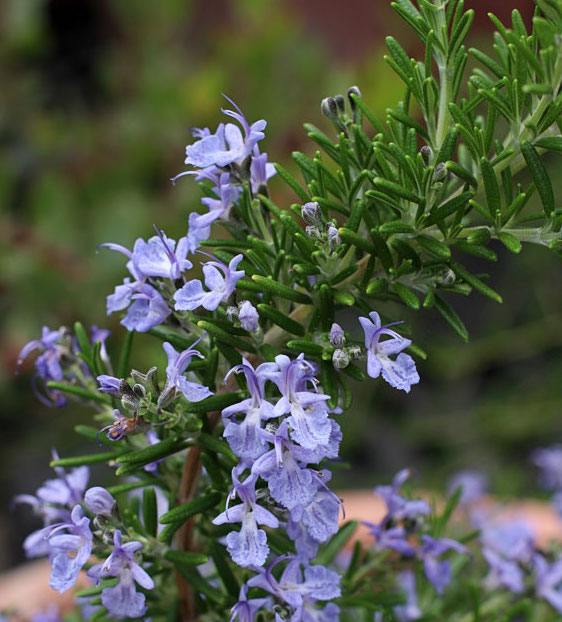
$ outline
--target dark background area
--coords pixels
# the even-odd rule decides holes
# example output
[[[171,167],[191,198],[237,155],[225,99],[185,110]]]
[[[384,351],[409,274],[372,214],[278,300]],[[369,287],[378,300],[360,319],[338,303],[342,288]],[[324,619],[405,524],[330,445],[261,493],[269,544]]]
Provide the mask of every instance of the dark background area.
[[[9,509],[9,501],[16,493],[33,492],[47,476],[50,448],[56,446],[63,456],[89,449],[71,430],[78,423],[91,421],[91,414],[73,405],[59,411],[46,408],[31,395],[29,371],[13,378],[16,355],[25,343],[39,335],[42,326],[70,325],[76,320],[113,329],[110,350],[117,352],[123,333],[117,316],[105,318],[105,297],[125,275],[121,255],[95,252],[96,245],[109,240],[130,247],[138,236],[148,237],[155,222],[172,237],[184,235],[189,212],[199,206],[198,187],[185,178],[173,186],[168,179],[182,170],[189,126],[217,126],[224,91],[240,105],[250,120],[268,119],[265,147],[271,159],[290,167],[290,151],[315,152],[301,125],[307,120],[331,132],[319,113],[319,101],[356,83],[378,117],[402,95],[402,84],[383,61],[385,35],[393,34],[412,55],[420,55],[420,46],[384,0],[307,0],[163,0],[157,3],[109,0],[18,0],[0,5],[0,240],[0,382],[1,452],[0,568],[22,560],[21,542],[33,525],[28,508]],[[455,303],[471,334],[471,343],[464,346],[431,311],[408,315],[402,308],[385,309],[386,314],[406,319],[429,358],[418,364],[422,382],[408,395],[393,390],[381,381],[358,384],[353,409],[340,417],[345,434],[342,453],[350,467],[336,470],[337,486],[371,487],[407,464],[419,470],[419,483],[442,491],[448,474],[460,468],[478,468],[490,474],[495,492],[501,496],[530,495],[535,491],[535,474],[527,459],[532,448],[562,439],[562,305],[560,261],[546,249],[528,246],[516,257],[497,246],[498,264],[473,261],[468,267],[491,274],[490,284],[505,297],[501,307],[476,293]],[[490,2],[466,0],[478,13],[468,44],[490,48],[492,28],[486,15]],[[148,337],[137,340],[133,361],[141,370],[164,362],[160,347]],[[534,3],[524,0],[494,4],[493,9],[504,22],[516,6],[530,24]],[[270,190],[279,206],[295,201],[281,180],[273,179]],[[360,336],[356,316],[342,317],[343,326]],[[547,161],[558,188],[560,163],[554,156]],[[93,476],[98,484],[109,474],[101,467]]]

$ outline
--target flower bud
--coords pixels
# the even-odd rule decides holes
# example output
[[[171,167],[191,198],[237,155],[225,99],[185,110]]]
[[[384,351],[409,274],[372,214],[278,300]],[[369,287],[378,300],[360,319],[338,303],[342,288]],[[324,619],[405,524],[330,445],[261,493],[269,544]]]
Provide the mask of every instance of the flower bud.
[[[341,241],[340,235],[336,226],[330,221],[327,225],[327,229],[326,233],[327,233],[328,244],[331,251],[338,247]]]
[[[316,226],[318,227],[322,225],[322,213],[318,203],[314,201],[312,202],[308,202],[303,205],[301,209],[301,215],[304,221],[309,225]]]
[[[352,111],[355,111],[356,107],[356,103],[352,97],[350,96],[355,95],[359,98],[362,99],[362,95],[360,89],[356,86],[352,86],[348,88],[347,93],[348,100],[349,100]]]
[[[350,358],[346,351],[338,348],[334,352],[332,357],[332,361],[333,365],[336,369],[342,369],[348,366],[350,362]]]
[[[349,355],[353,360],[358,359],[361,354],[361,347],[357,345],[351,345],[347,350]]]
[[[144,374],[136,370],[131,370],[131,375],[136,384],[140,384],[148,391],[153,395],[158,395],[160,391],[159,389],[157,375],[157,367],[153,366]]]
[[[258,327],[259,315],[257,310],[250,301],[243,301],[239,306],[239,318],[242,328],[250,332],[255,331]]]
[[[451,285],[455,282],[456,278],[456,276],[455,272],[451,269],[447,267],[443,271],[441,275],[440,284],[447,286]]]
[[[233,322],[237,319],[238,319],[239,312],[237,307],[229,305],[226,310],[226,314],[227,318],[228,321]]]
[[[330,342],[334,347],[339,348],[345,346],[346,341],[343,330],[339,324],[333,323],[329,334],[329,338]]]
[[[121,379],[120,381],[121,403],[124,409],[131,411],[137,410],[139,406],[139,401],[137,396],[125,379]]]
[[[441,163],[438,163],[434,170],[434,176],[433,174],[434,180],[435,182],[439,182],[443,181],[447,178],[448,174],[448,171],[445,164],[443,162],[439,162]]]
[[[425,166],[429,166],[433,157],[433,151],[430,146],[426,145],[425,145],[421,147],[420,152],[421,155]]]
[[[345,99],[342,94],[337,94],[334,98],[339,113],[345,113]]]
[[[338,109],[336,101],[333,97],[327,97],[322,100],[321,105],[321,112],[328,118],[333,121],[338,119]]]
[[[320,230],[317,226],[307,226],[305,230],[307,236],[311,238],[312,239],[321,239],[321,235]]]
[[[88,510],[89,510],[95,514],[110,517],[115,509],[116,501],[108,491],[101,487],[92,487],[87,490],[84,496],[84,503]]]
[[[100,385],[99,391],[106,393],[115,397],[121,397],[120,382],[122,382],[118,378],[104,374],[97,376],[97,380]]]

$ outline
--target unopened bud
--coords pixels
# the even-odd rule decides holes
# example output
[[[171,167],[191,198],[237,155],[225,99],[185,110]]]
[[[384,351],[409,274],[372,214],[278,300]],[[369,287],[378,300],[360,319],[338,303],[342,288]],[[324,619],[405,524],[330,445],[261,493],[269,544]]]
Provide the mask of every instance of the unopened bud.
[[[134,411],[138,409],[139,405],[138,397],[137,396],[126,380],[122,379],[121,378],[119,387],[121,394],[121,403],[124,409],[131,411]]]
[[[227,321],[234,322],[238,317],[239,312],[237,307],[233,306],[228,306],[226,310]]]
[[[421,155],[425,166],[429,166],[432,160],[433,156],[433,151],[430,146],[426,145],[425,145],[421,147],[420,152]]]
[[[442,273],[441,277],[440,284],[447,286],[451,285],[455,282],[456,278],[456,274],[453,270],[449,268],[445,268]]]
[[[361,350],[360,346],[356,345],[351,345],[347,350],[350,357],[355,360],[358,359],[361,354]]]
[[[100,515],[110,517],[115,509],[116,501],[108,491],[101,487],[92,487],[87,490],[84,496],[84,503],[87,509],[96,515]]]
[[[334,97],[338,111],[338,112],[343,113],[345,112],[345,98],[340,94],[339,94]]]
[[[438,163],[434,170],[434,181],[439,182],[443,181],[447,178],[448,172],[446,166],[443,162],[439,162],[441,163]]]
[[[338,120],[338,109],[336,101],[333,97],[327,97],[322,100],[321,105],[321,111],[325,116],[331,120]]]
[[[350,358],[346,351],[342,349],[336,349],[333,354],[332,358],[333,366],[337,369],[342,369],[348,366],[350,362]]]
[[[338,229],[333,223],[329,222],[327,226],[327,232],[326,230],[327,236],[328,244],[331,251],[335,250],[339,245],[341,241],[340,235]]]
[[[344,346],[346,342],[346,339],[344,335],[344,332],[340,325],[336,323],[333,323],[329,334],[329,338],[331,345],[337,348],[340,348]]]
[[[352,95],[356,95],[359,99],[362,99],[362,95],[360,89],[356,86],[352,86],[348,88],[347,93],[348,100],[349,100],[352,111],[354,111],[356,107],[356,103],[352,97]]]
[[[242,328],[250,332],[257,330],[259,323],[259,315],[257,310],[250,301],[243,301],[239,306],[239,318]]]
[[[321,226],[322,222],[322,213],[318,203],[314,201],[303,204],[301,211],[301,215],[303,219],[308,225],[317,226]]]
[[[312,239],[321,239],[321,235],[320,230],[317,226],[306,226],[305,233],[306,231],[306,235]]]

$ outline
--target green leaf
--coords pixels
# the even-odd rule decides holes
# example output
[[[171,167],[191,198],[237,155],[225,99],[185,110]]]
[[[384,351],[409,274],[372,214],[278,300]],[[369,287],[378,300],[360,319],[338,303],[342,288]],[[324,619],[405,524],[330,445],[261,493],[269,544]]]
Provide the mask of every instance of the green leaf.
[[[186,521],[190,518],[195,515],[211,509],[218,505],[221,499],[221,494],[217,492],[212,491],[208,493],[178,506],[161,516],[159,521],[161,524],[182,523]]]
[[[233,347],[241,350],[245,352],[255,353],[256,351],[254,346],[250,343],[232,334],[205,320],[200,320],[196,324],[217,340],[225,343]]]
[[[176,453],[186,448],[192,441],[172,436],[155,444],[135,451],[130,451],[122,456],[118,461],[120,464],[133,463],[149,463]]]
[[[425,227],[441,222],[450,215],[461,211],[464,212],[468,203],[474,195],[474,193],[470,191],[466,191],[450,199],[438,207],[431,210],[431,212],[425,216],[423,223]]]
[[[283,167],[279,163],[273,164],[279,175],[294,191],[300,199],[304,202],[308,202],[310,198],[306,191],[302,188],[295,178]]]
[[[429,253],[441,259],[448,259],[451,255],[450,249],[448,245],[432,236],[418,235],[415,239],[418,244]]]
[[[416,194],[412,192],[403,186],[379,177],[375,177],[373,180],[374,185],[380,190],[390,194],[418,204],[423,200]]]
[[[340,527],[337,533],[324,545],[322,545],[315,561],[321,565],[327,565],[331,563],[349,540],[355,532],[359,524],[358,521],[349,521]]]
[[[89,391],[80,387],[64,383],[65,382],[48,381],[47,386],[48,388],[57,390],[68,394],[75,395],[84,399],[104,404],[110,404],[111,400],[107,395],[99,393],[94,393],[93,391]]]
[[[270,293],[276,296],[302,304],[312,304],[312,300],[308,295],[303,292],[295,290],[274,280],[270,277],[264,277],[260,275],[254,275],[251,279],[265,291]]]
[[[436,294],[435,295],[435,299],[434,306],[435,308],[443,318],[448,325],[456,332],[463,341],[468,342],[468,332],[462,321],[452,307],[443,298]]]
[[[198,402],[189,402],[189,412],[199,414],[222,410],[222,409],[235,403],[241,399],[241,393],[225,393],[211,396]]]
[[[494,170],[490,162],[485,158],[481,158],[481,169],[485,192],[488,204],[489,211],[492,217],[495,218],[501,213],[501,196],[498,181]]]
[[[392,257],[384,239],[377,229],[373,228],[370,231],[370,235],[374,245],[377,258],[379,258],[384,267],[387,272],[393,267],[393,262]]]
[[[470,185],[477,190],[478,183],[473,174],[459,164],[450,160],[446,162],[447,169],[452,173]]]
[[[513,235],[507,232],[499,232],[497,235],[498,238],[512,253],[517,254],[521,251],[522,247],[521,242]]]
[[[80,322],[75,322],[74,327],[74,331],[78,344],[79,349],[85,358],[86,362],[91,363],[93,355],[92,348],[89,339],[83,326]]]
[[[415,232],[415,228],[406,223],[399,221],[390,221],[380,224],[379,231],[384,234],[390,234],[403,233],[410,234]]]
[[[319,308],[320,318],[323,330],[328,331],[330,328],[334,320],[334,310],[332,292],[330,287],[325,283],[320,285],[319,291],[320,303]]]
[[[316,356],[321,357],[324,349],[322,346],[311,341],[305,340],[292,340],[287,343],[287,347],[292,350],[296,352],[303,353],[312,356]]]
[[[497,261],[497,257],[496,253],[484,246],[466,241],[458,240],[453,242],[454,246],[460,250],[478,257],[492,261]]]
[[[206,578],[203,578],[197,569],[191,565],[177,564],[176,566],[180,574],[195,592],[205,595],[209,601],[211,601],[214,612],[218,614],[216,607],[226,607],[224,595],[210,584]]]
[[[392,287],[397,294],[404,303],[409,307],[417,311],[420,307],[420,303],[419,300],[413,291],[408,287],[399,282],[392,283]]]
[[[469,48],[468,52],[472,55],[484,65],[490,71],[498,78],[502,80],[505,75],[505,72],[503,68],[492,59],[488,56],[482,52],[474,48]]]
[[[355,246],[360,249],[368,253],[372,254],[376,253],[374,248],[366,238],[345,227],[341,227],[339,230],[339,233],[343,242],[347,244]]]
[[[93,464],[101,462],[106,462],[113,461],[128,451],[129,451],[128,447],[126,450],[122,450],[110,452],[105,452],[94,454],[90,454],[82,456],[63,458],[58,459],[50,462],[50,467],[72,467]]]
[[[164,341],[170,342],[174,347],[182,351],[190,347],[195,342],[196,338],[195,336],[191,336],[187,337],[185,334],[181,334],[176,331],[164,326],[157,326],[146,332]],[[239,286],[240,282],[236,284]]]
[[[367,377],[364,371],[356,365],[351,363],[346,367],[342,371],[351,378],[359,382],[364,382]]]
[[[347,608],[377,611],[383,607],[388,608],[402,604],[406,601],[403,596],[399,594],[386,591],[378,592],[367,592],[359,594],[345,595],[338,601],[342,606]]]
[[[135,331],[127,331],[123,344],[119,360],[118,371],[118,378],[126,378],[129,373],[129,362],[132,345]]]
[[[332,294],[334,303],[343,305],[344,306],[354,306],[356,298],[350,293],[339,290],[332,290]]]
[[[357,106],[369,121],[378,134],[386,134],[384,128],[376,118],[371,110],[367,106],[362,99],[362,98],[355,94],[351,94],[351,98]]]
[[[209,561],[209,557],[203,553],[183,551],[173,550],[168,550],[164,555],[165,558],[176,565],[196,566],[204,564]]]
[[[198,438],[199,444],[206,449],[215,453],[223,455],[226,459],[234,465],[238,463],[238,459],[229,447],[228,443],[223,440],[206,433],[201,433]]]
[[[230,566],[230,561],[226,554],[225,548],[215,540],[211,540],[210,545],[210,552],[219,576],[228,593],[236,600],[238,600],[240,586]]]
[[[426,140],[429,141],[430,139],[429,135],[425,128],[413,119],[403,112],[399,110],[387,108],[387,113],[396,120],[406,126],[415,129],[416,132]]]
[[[157,510],[156,496],[154,488],[144,488],[143,497],[142,510],[144,527],[148,534],[155,538],[157,534],[157,527],[158,523]]]
[[[459,136],[459,132],[455,125],[448,129],[445,138],[438,153],[437,158],[435,163],[445,162],[449,161],[453,157],[457,141]]]
[[[451,264],[452,269],[470,285],[475,289],[484,295],[501,304],[502,303],[502,299],[500,295],[484,283],[477,277],[469,273],[464,266],[453,261]]]
[[[257,307],[259,313],[288,332],[295,335],[303,337],[305,334],[305,328],[300,324],[285,314],[279,311],[273,306],[265,304],[258,304]]]
[[[547,171],[536,149],[527,141],[521,142],[521,151],[527,164],[528,168],[538,192],[546,215],[551,216],[555,209],[554,193],[551,181]]]

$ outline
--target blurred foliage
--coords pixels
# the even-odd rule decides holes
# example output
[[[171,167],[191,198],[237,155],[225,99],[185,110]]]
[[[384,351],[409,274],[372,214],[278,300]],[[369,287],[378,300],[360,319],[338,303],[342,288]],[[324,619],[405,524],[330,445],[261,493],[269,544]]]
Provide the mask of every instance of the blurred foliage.
[[[122,258],[113,253],[95,253],[96,245],[111,240],[129,247],[138,236],[147,237],[155,220],[171,237],[184,234],[189,210],[199,208],[197,185],[180,180],[174,187],[168,179],[182,170],[189,125],[216,126],[223,91],[239,103],[251,121],[266,116],[269,123],[264,147],[272,160],[288,164],[291,150],[314,151],[300,125],[308,120],[330,132],[319,113],[319,100],[358,84],[367,103],[379,115],[403,95],[401,82],[383,61],[383,41],[374,36],[355,63],[338,59],[338,53],[355,34],[349,28],[331,40],[310,29],[306,6],[283,0],[164,0],[158,3],[81,0],[19,0],[0,6],[0,149],[0,240],[0,337],[2,344],[0,367],[1,419],[5,432],[1,455],[3,506],[17,492],[32,492],[46,476],[43,467],[49,447],[76,448],[72,428],[86,417],[74,408],[50,413],[32,397],[28,375],[11,380],[16,356],[23,344],[37,335],[43,323],[53,327],[79,320],[112,328],[116,342],[124,337],[116,318],[105,318],[105,297],[123,277]],[[498,248],[490,283],[505,299],[500,307],[475,293],[460,310],[473,338],[467,346],[458,342],[429,311],[411,322],[417,341],[431,356],[419,368],[423,381],[407,398],[378,382],[359,386],[354,408],[341,419],[345,440],[341,453],[350,459],[351,468],[337,470],[337,485],[369,486],[386,480],[392,472],[407,465],[420,469],[424,484],[441,488],[451,470],[470,467],[489,472],[500,495],[529,494],[536,479],[527,459],[531,448],[559,440],[562,435],[561,279],[559,261],[545,249],[527,247],[517,259]],[[376,2],[381,34],[393,34],[407,48],[412,45],[385,1]],[[19,555],[20,543],[29,527],[6,526],[11,518],[3,513],[0,520],[9,541],[0,565],[8,564]],[[155,345],[148,340],[135,351],[141,370],[147,360],[163,363],[162,352],[142,350]],[[280,197],[281,183],[271,183],[277,205],[294,201],[294,196]],[[473,271],[488,270],[476,259],[468,267]],[[555,155],[547,161],[553,170],[561,166]],[[529,17],[530,0],[518,2]],[[359,326],[342,324],[360,338]]]

